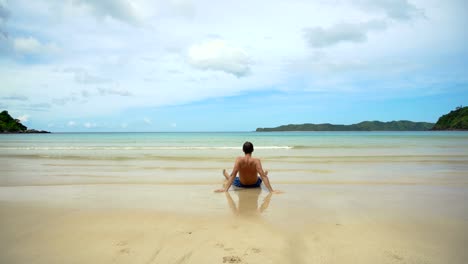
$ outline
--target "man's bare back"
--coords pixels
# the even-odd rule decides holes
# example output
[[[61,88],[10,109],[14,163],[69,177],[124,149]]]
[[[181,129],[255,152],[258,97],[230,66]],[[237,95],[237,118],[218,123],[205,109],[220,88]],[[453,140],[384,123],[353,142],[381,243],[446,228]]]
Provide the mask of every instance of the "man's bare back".
[[[235,167],[237,166],[237,169],[239,173],[240,182],[245,185],[251,185],[256,183],[258,179],[258,174],[262,175],[260,174],[264,171],[262,169],[260,160],[256,158],[251,157],[250,155],[247,155],[243,157],[238,157],[236,160]],[[262,172],[259,171],[261,170]]]
[[[239,173],[238,181],[240,182],[240,187],[259,187],[263,180],[263,182],[270,192],[274,193],[278,193],[278,191],[274,191],[271,186],[268,177],[268,172],[263,171],[262,165],[260,160],[251,156],[253,151],[253,146],[251,142],[246,142],[243,147],[244,152],[245,156],[237,158],[235,162],[233,170],[230,175],[224,169],[222,174],[226,177],[226,181],[224,185],[224,189],[215,190],[218,192],[227,192],[235,180],[237,173]],[[260,178],[257,176],[260,175]]]

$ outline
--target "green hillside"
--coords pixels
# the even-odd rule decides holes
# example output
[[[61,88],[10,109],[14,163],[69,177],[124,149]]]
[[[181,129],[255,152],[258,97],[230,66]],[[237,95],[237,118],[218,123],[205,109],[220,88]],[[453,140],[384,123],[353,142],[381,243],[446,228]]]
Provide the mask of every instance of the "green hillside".
[[[461,106],[459,107],[447,114],[440,117],[435,125],[434,124],[433,130],[468,130],[468,107],[463,107]]]
[[[12,118],[9,114],[8,111],[2,111],[0,114],[0,133],[49,133],[51,132],[41,130],[29,129],[25,126],[17,119]]]
[[[259,132],[287,131],[423,131],[430,130],[434,125],[433,123],[421,122],[415,122],[403,120],[401,121],[382,122],[378,121],[366,121],[355,124],[349,125],[336,125],[327,123],[323,124],[295,124],[285,125],[277,127],[271,128],[257,128],[256,131]]]
[[[9,115],[8,111],[2,111],[0,114],[0,132],[7,133],[23,132],[27,130],[27,127],[22,124],[21,123],[18,119],[14,119]]]

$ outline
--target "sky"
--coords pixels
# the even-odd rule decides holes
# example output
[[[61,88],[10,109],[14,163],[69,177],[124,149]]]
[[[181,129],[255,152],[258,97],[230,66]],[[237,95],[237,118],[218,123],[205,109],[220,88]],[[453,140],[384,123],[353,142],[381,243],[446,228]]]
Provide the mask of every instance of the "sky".
[[[404,120],[434,122],[442,115],[468,102],[468,0],[308,0],[272,1],[136,0],[0,0],[0,110],[6,110],[28,127],[56,132],[151,131],[252,131],[259,127],[272,127],[287,124],[316,123],[351,124],[366,120]]]

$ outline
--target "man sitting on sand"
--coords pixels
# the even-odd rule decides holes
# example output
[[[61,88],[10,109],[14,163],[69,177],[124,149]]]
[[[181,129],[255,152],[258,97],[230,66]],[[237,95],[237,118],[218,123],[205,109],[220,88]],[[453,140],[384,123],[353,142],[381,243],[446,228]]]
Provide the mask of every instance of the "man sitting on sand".
[[[259,188],[263,180],[265,185],[271,193],[280,193],[280,191],[274,191],[271,186],[268,177],[268,171],[264,172],[262,168],[261,161],[256,158],[252,158],[252,153],[254,150],[253,144],[250,142],[245,142],[243,146],[244,157],[239,157],[236,159],[234,167],[232,172],[230,176],[224,169],[222,174],[225,176],[226,180],[224,185],[224,189],[215,190],[215,192],[227,192],[232,184],[235,186],[243,188]],[[239,177],[236,176],[239,171]],[[258,173],[260,177],[257,176]]]

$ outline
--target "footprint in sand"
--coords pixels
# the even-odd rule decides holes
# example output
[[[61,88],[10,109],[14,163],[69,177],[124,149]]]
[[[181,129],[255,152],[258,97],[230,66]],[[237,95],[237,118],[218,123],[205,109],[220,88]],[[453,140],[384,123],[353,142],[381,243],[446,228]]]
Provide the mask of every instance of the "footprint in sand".
[[[129,243],[126,241],[121,241],[117,243],[116,242],[116,246],[125,246]]]
[[[404,259],[403,257],[391,251],[386,251],[385,254],[386,252],[387,256],[395,260],[399,261],[403,261]]]
[[[223,243],[219,243],[219,242],[215,244],[215,247],[220,248],[224,248],[224,244]]]
[[[224,244],[219,242],[215,244],[215,247],[219,248],[223,248],[225,252],[226,251],[231,251],[235,249],[233,248],[225,248]]]
[[[240,263],[243,261],[237,256],[227,256],[223,257],[223,263]]]
[[[120,242],[116,243],[116,246],[121,247],[118,251],[119,254],[130,254],[130,248],[128,247],[124,247],[128,245],[128,242],[126,241],[118,241]]]
[[[119,250],[119,253],[122,254],[130,254],[130,248],[123,248]]]
[[[250,250],[254,253],[261,253],[261,249],[257,248],[253,248]]]

